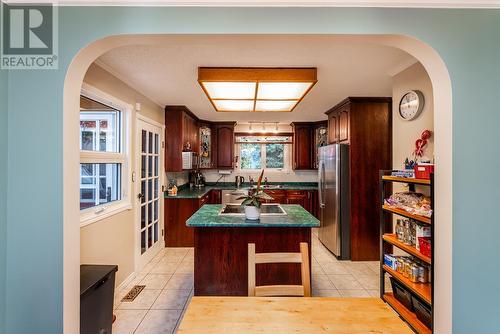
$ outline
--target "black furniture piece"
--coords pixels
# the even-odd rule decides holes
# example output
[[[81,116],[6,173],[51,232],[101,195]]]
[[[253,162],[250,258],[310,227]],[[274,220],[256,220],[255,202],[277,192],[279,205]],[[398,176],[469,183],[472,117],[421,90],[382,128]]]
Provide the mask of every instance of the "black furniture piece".
[[[115,274],[119,268],[115,265],[80,265],[80,334],[112,334],[113,311]]]

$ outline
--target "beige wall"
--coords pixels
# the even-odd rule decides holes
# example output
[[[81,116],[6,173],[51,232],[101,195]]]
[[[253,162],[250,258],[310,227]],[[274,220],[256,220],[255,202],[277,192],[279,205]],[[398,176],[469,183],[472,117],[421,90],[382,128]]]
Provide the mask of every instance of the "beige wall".
[[[419,138],[422,131],[426,129],[434,131],[434,125],[433,118],[434,116],[432,83],[426,71],[420,63],[416,63],[393,77],[393,168],[400,169],[404,167],[404,161],[406,157],[411,159],[413,151],[415,147],[415,141]],[[411,121],[406,121],[401,119],[398,112],[399,108],[399,102],[404,94],[410,90],[419,90],[423,93],[425,100],[425,105],[421,114],[415,119]],[[434,151],[434,135],[428,142],[423,154],[432,160]]]
[[[433,92],[431,80],[423,67],[420,63],[416,63],[393,77],[393,167],[395,169],[400,169],[404,168],[404,161],[406,157],[412,159],[415,146],[415,142],[420,136],[423,130],[427,129],[434,132],[434,121]],[[425,101],[424,109],[418,117],[411,121],[405,121],[398,115],[399,103],[403,95],[410,90],[419,90],[423,93]],[[432,136],[424,150],[424,155],[433,161],[434,153],[434,139]],[[393,192],[399,192],[409,190],[404,185],[397,183],[393,183]],[[417,191],[428,194],[428,187],[417,187]],[[406,253],[395,247],[394,253],[400,255],[406,255]],[[394,215],[393,219],[393,223],[402,217]]]
[[[116,279],[117,286],[135,271],[135,266],[135,217],[134,210],[127,210],[80,228],[80,263],[95,264],[116,264],[119,268]],[[164,124],[164,113],[162,108],[96,64],[92,64],[85,75],[84,82],[114,97],[134,106],[137,102],[142,104],[140,114],[160,123]],[[131,116],[131,162],[132,170],[135,170],[135,142],[136,122],[135,115]]]

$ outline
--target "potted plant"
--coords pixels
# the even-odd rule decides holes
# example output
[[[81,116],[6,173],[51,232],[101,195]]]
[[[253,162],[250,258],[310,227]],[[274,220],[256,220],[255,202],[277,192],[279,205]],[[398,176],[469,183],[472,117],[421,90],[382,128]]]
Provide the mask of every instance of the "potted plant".
[[[264,172],[264,170],[262,170],[255,189],[249,189],[248,195],[237,198],[239,199],[243,199],[242,206],[244,206],[246,219],[251,220],[257,220],[260,218],[261,208],[262,202],[266,200],[272,200],[273,198],[264,192],[261,188],[261,184]]]

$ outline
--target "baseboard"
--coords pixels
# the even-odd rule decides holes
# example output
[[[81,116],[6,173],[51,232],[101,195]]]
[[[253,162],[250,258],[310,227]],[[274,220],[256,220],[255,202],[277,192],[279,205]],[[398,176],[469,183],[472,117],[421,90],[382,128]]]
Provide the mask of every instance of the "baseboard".
[[[115,290],[117,290],[117,291],[122,289],[129,284],[137,277],[137,273],[134,271],[117,286]]]

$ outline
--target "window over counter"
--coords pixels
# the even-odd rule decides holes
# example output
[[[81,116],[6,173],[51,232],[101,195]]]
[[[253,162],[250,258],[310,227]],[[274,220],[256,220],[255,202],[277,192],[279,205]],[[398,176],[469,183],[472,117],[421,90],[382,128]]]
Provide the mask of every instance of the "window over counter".
[[[79,136],[80,146],[80,200],[81,224],[85,225],[101,219],[127,207],[131,206],[127,191],[130,186],[128,182],[129,167],[128,144],[129,128],[126,119],[126,112],[127,108],[125,104],[110,100],[104,93],[100,94],[94,89],[83,90],[80,99],[80,132]]]
[[[239,155],[238,159],[239,163],[239,169],[242,170],[248,171],[264,169],[271,170],[286,170],[290,169],[290,159],[289,148],[292,141],[292,136],[286,136],[274,135],[270,136],[264,135],[252,135],[240,136],[236,135],[236,141],[237,151]]]

